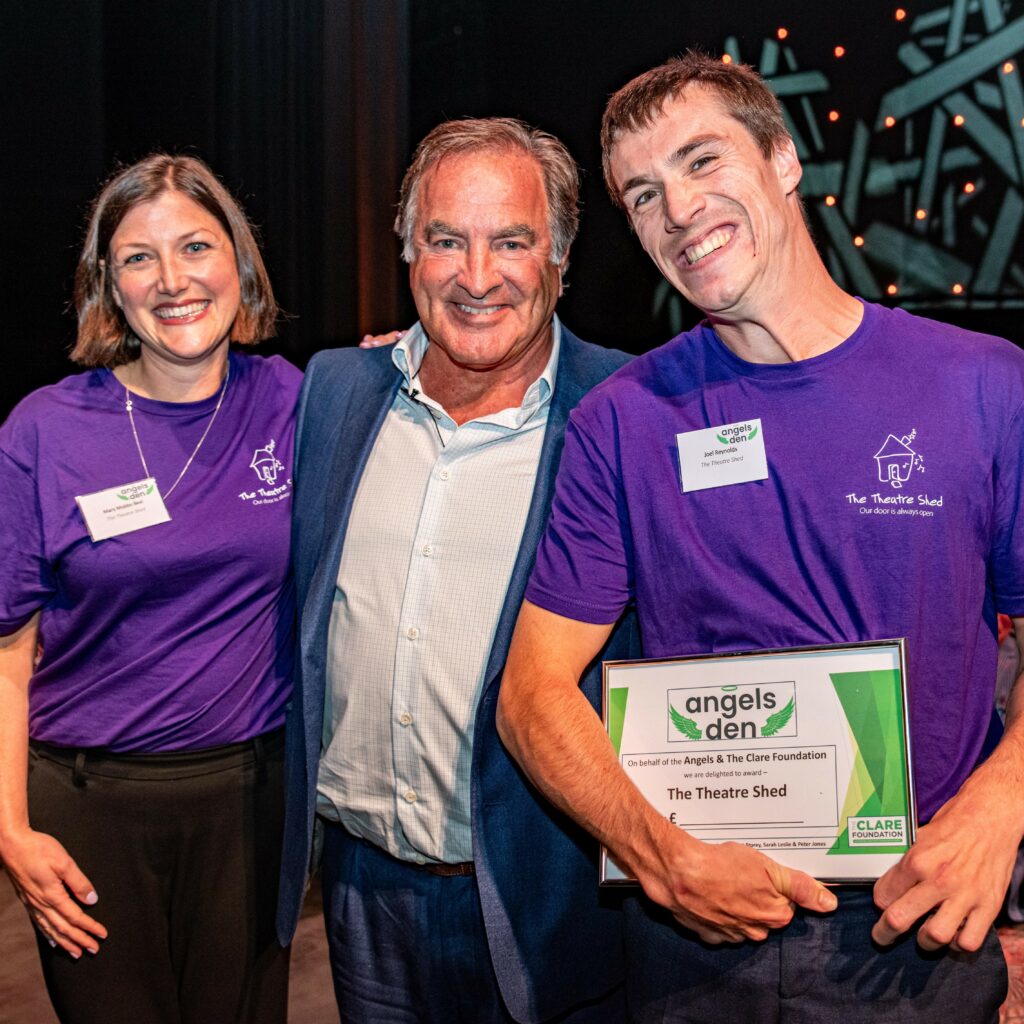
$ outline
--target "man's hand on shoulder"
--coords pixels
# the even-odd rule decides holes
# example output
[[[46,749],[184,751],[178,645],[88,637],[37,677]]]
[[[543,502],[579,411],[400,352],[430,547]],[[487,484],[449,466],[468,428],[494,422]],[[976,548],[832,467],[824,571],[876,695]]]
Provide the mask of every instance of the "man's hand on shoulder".
[[[372,348],[381,347],[393,344],[406,334],[406,330],[394,330],[383,334],[375,335],[366,334],[361,340],[358,347],[363,348]]]

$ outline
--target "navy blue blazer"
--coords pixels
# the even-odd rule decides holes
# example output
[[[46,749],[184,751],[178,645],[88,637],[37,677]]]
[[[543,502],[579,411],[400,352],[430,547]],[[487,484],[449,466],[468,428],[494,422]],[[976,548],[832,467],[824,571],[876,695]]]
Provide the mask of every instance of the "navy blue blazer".
[[[533,500],[492,647],[475,724],[471,798],[474,862],[491,956],[505,1002],[518,1022],[544,1021],[611,989],[624,976],[621,915],[611,896],[598,890],[595,840],[552,807],[527,780],[498,739],[495,723],[497,694],[515,622],[548,515],[568,415],[585,393],[630,359],[624,353],[583,343],[563,327],[558,367]],[[321,352],[310,362],[300,400],[296,438],[293,546],[300,642],[295,690],[287,715],[285,831],[277,925],[279,941],[289,943],[297,927],[310,859],[325,694],[328,629],[342,546],[358,484],[378,433],[402,381],[388,347],[374,350],[342,349]],[[640,656],[635,622],[631,616],[620,624],[580,685],[595,708],[600,708],[600,660]]]

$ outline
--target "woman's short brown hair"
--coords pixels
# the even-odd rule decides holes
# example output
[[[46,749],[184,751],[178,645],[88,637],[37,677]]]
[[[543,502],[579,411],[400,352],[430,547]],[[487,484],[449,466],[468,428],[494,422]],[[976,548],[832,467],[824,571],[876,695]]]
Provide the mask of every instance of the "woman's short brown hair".
[[[154,153],[115,173],[105,184],[92,206],[85,239],[76,271],[74,297],[78,321],[77,339],[70,355],[74,361],[86,366],[114,366],[129,362],[138,356],[139,344],[114,300],[111,276],[107,269],[111,238],[129,211],[170,191],[180,192],[214,216],[231,237],[240,284],[240,307],[231,329],[231,339],[242,344],[251,344],[274,335],[278,309],[253,228],[239,205],[204,162],[194,157]]]

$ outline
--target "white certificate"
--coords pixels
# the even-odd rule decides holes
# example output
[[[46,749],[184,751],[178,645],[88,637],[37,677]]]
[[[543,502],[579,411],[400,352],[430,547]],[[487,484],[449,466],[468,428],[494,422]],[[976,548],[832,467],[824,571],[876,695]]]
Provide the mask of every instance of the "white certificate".
[[[903,639],[842,645],[604,664],[604,721],[623,768],[647,800],[667,818],[703,842],[745,842],[784,864],[829,882],[871,882],[897,862],[915,839],[916,819],[907,716]],[[602,850],[601,884],[634,881]]]

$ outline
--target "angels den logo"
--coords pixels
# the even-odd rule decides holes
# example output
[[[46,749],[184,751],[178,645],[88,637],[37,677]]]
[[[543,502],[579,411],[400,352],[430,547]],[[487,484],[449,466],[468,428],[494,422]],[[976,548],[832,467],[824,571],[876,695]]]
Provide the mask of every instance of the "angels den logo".
[[[677,689],[668,691],[668,742],[711,741],[797,736],[795,682],[780,682]]]
[[[722,445],[736,445],[752,440],[758,435],[759,428],[750,422],[722,428],[715,436]]]

